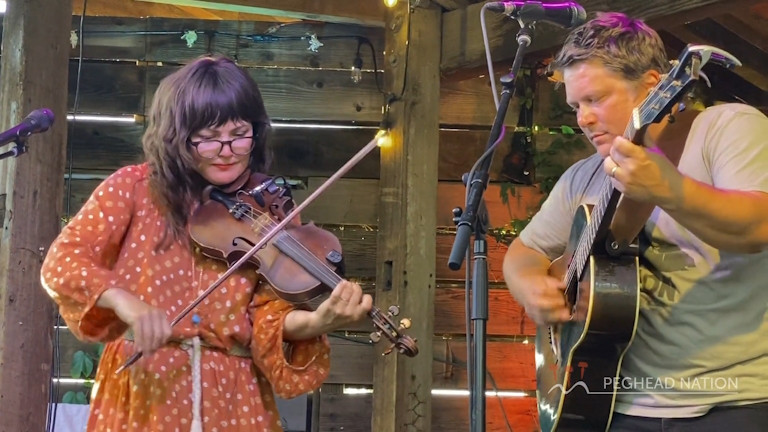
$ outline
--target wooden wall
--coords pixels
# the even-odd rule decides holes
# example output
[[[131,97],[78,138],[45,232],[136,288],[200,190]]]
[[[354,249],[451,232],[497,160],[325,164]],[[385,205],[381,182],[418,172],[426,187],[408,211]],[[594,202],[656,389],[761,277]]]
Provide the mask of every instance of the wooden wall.
[[[210,41],[205,34],[189,49],[178,34],[133,34],[138,31],[175,32],[190,29],[239,34],[266,32],[267,24],[253,23],[87,18],[78,114],[144,116],[161,79],[188,61],[209,51],[236,56],[260,84],[270,116],[277,122],[358,125],[350,129],[300,128],[277,127],[270,141],[277,160],[270,172],[299,179],[305,188],[295,191],[296,200],[303,200],[374,136],[380,119],[382,99],[370,69],[358,85],[351,81],[349,70],[358,42],[324,36],[361,35],[370,40],[379,54],[383,49],[383,31],[339,25],[290,25],[279,30],[275,35],[302,35],[313,30],[325,45],[316,53],[307,50],[307,41],[258,43],[217,33]],[[487,77],[443,84],[441,93],[438,203],[437,278],[434,340],[419,342],[435,344],[435,389],[467,389],[464,270],[450,271],[446,263],[454,240],[451,208],[465,204],[461,176],[483,152],[495,111]],[[504,288],[501,266],[506,246],[490,238],[489,243],[490,314],[488,352],[488,390],[524,392],[524,397],[488,398],[487,406],[488,431],[508,431],[507,422],[517,432],[536,430],[535,380],[532,337],[536,329]],[[301,219],[312,220],[335,233],[341,239],[348,267],[348,276],[361,282],[370,293],[376,272],[379,157],[375,151],[309,207]],[[371,395],[345,394],[344,387],[371,387],[374,353],[366,343],[371,327],[363,324],[348,329],[347,338],[332,338],[333,348],[331,377],[323,388],[320,406],[320,431],[370,431]],[[141,162],[142,123],[112,123],[77,121],[74,132],[72,195],[67,197],[73,215],[104,176],[127,164]],[[502,197],[511,153],[512,132],[498,148],[491,173],[492,183],[485,195],[493,227],[503,226],[513,219],[525,219],[542,199],[535,187],[518,187],[514,197]],[[457,431],[469,429],[467,396],[433,396],[434,430]],[[74,353],[81,350],[94,355],[97,347],[77,342],[66,329],[60,329],[61,377],[69,377]],[[78,47],[73,48],[70,69],[70,111],[75,99]],[[505,124],[516,126],[521,103],[513,99]],[[547,146],[556,135],[543,132],[536,137],[536,147]],[[566,118],[548,118],[546,126],[576,125]],[[364,68],[372,69],[371,49],[363,47]],[[533,105],[537,106],[550,85],[546,80]],[[72,385],[60,388],[60,398]],[[88,33],[118,31],[127,33]]]

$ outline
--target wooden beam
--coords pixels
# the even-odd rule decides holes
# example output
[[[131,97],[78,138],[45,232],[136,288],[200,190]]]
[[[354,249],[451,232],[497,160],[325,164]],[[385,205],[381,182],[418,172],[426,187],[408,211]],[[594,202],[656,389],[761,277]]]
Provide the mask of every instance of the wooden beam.
[[[725,14],[737,9],[746,9],[766,0],[732,0],[728,1],[714,2],[685,10],[680,10],[672,13],[660,15],[650,19],[646,22],[655,29],[669,29],[700,20]]]
[[[465,8],[475,2],[472,0],[431,0],[436,4],[442,7],[444,10],[449,11]]]
[[[766,72],[768,68],[768,54],[756,48],[738,36],[711,20],[706,19],[679,26],[669,30],[686,43],[697,44],[707,44],[723,48],[735,56],[742,62],[742,66],[733,69],[733,73],[740,76],[764,91],[768,91],[768,76]]]
[[[0,129],[5,130],[19,123],[33,110],[46,107],[54,112],[57,120],[49,131],[29,138],[29,153],[0,161],[0,217],[3,227],[0,243],[0,415],[3,431],[45,430],[48,407],[54,314],[54,304],[40,285],[39,278],[43,255],[60,230],[59,211],[61,207],[66,143],[66,116],[68,44],[71,21],[71,0],[10,0],[7,5],[2,50],[0,85]]]
[[[402,97],[392,105],[389,119],[392,123],[391,144],[380,149],[381,163],[379,229],[376,280],[376,305],[385,310],[391,305],[400,305],[403,317],[416,318],[408,332],[419,343],[419,354],[413,358],[402,356],[395,351],[387,356],[377,356],[374,366],[374,386],[372,430],[379,432],[396,432],[408,425],[411,430],[432,431],[432,374],[433,348],[430,341],[434,332],[435,263],[437,166],[439,139],[440,78],[439,74],[441,21],[441,10],[432,4],[409,11],[405,1],[387,10],[385,50],[388,58],[385,76],[391,93]],[[377,354],[383,353],[382,347],[376,347]]]
[[[703,70],[710,80],[712,85],[711,92],[716,100],[726,102],[742,102],[753,106],[764,112],[768,112],[768,91],[763,90],[736,73],[734,70],[728,70],[716,65],[708,64],[704,66]],[[677,35],[665,30],[660,30],[659,34],[667,47],[675,56],[680,53],[687,43],[680,39]]]
[[[159,62],[170,65],[186,64],[204,55],[217,54],[235,58],[239,65],[246,67],[269,67],[327,69],[349,71],[358,53],[358,37],[370,41],[373,49],[366,44],[361,47],[360,54],[366,74],[365,79],[373,79],[374,64],[381,70],[384,62],[383,49],[383,29],[351,25],[301,22],[279,27],[275,22],[197,19],[136,18],[97,16],[87,16],[84,23],[85,34],[71,50],[71,58],[78,59],[80,52],[80,43],[83,44],[83,57],[87,60],[135,62]],[[315,34],[322,45],[315,51],[310,50],[310,41],[306,34]],[[190,46],[182,37],[186,31],[195,31],[198,37]],[[79,28],[80,16],[73,16],[73,29]],[[267,35],[282,39],[260,41],[259,36]],[[377,56],[374,62],[373,53]]]
[[[376,179],[346,179],[342,178],[330,186],[327,190],[305,209],[301,218],[307,221],[311,220],[318,224],[337,226],[347,226],[352,225],[374,228],[380,225],[379,214],[390,205],[379,201],[380,182]],[[512,219],[526,219],[541,199],[542,195],[535,186],[520,186],[511,191],[505,191],[499,183],[489,184],[484,196],[492,227],[502,227]],[[451,211],[455,207],[464,205],[465,186],[459,182],[438,182],[437,190],[431,193],[436,196],[437,204],[429,210],[435,214],[437,228],[450,229],[455,228]],[[74,209],[78,209],[95,187],[98,180],[73,180]],[[307,189],[293,190],[293,196],[299,204],[328,179],[311,177],[307,179]],[[463,272],[458,276],[463,279]]]
[[[486,57],[480,22],[480,12],[484,3],[477,3],[464,9],[446,12],[443,19],[441,70],[444,75],[464,68],[475,68],[480,72],[486,70]],[[652,24],[654,20],[666,26],[681,25],[688,21],[688,16],[700,8],[715,5],[733,7],[734,0],[679,0],[672,2],[665,0],[628,0],[619,2],[610,10],[629,13]],[[519,23],[500,14],[488,13],[486,19],[490,51],[494,63],[511,63],[516,51],[515,35],[519,29]],[[554,54],[570,31],[541,21],[537,26],[527,58],[540,53]],[[607,11],[605,0],[586,0],[580,3],[588,13],[588,19],[593,18],[596,12]],[[664,22],[657,20],[668,16],[675,18]]]
[[[747,42],[762,50],[764,52],[768,53],[768,19],[763,19],[760,15],[751,13],[748,9],[747,10],[733,11],[732,13],[713,18],[716,22],[734,33],[739,35]]]
[[[494,383],[488,381],[487,390],[516,391],[535,391],[536,378],[533,335],[520,341],[509,338],[497,338],[487,342],[487,359],[488,371],[494,378]],[[331,348],[331,366],[330,375],[324,384],[342,384],[362,386],[371,386],[373,382],[373,372],[376,355],[368,336],[355,334],[343,336],[334,333],[330,338]],[[462,335],[446,338],[439,336],[426,340],[432,342],[434,355],[432,370],[434,377],[433,388],[458,390],[467,388],[466,360],[466,338]],[[67,328],[60,328],[59,335],[61,378],[72,377],[71,366],[76,352],[81,351],[92,356],[97,352],[98,344],[79,342]],[[98,359],[95,360],[93,371],[94,376],[98,367]]]
[[[348,122],[378,125],[382,118],[382,95],[378,89],[372,73],[367,73],[361,82],[356,84],[352,82],[348,71],[315,69],[247,68],[259,85],[270,117],[276,121],[282,120]],[[125,114],[143,114],[148,107],[160,80],[179,68],[175,66],[142,66],[121,62],[88,62],[83,64],[80,93],[79,113],[108,115]],[[454,83],[441,89],[441,103],[438,109],[441,124],[454,126],[491,125],[496,112],[486,80],[478,79]],[[70,92],[69,106],[72,110],[76,80],[77,62],[73,60],[70,64],[69,88]],[[505,124],[516,125],[519,112],[519,102],[513,99]]]
[[[346,264],[347,276],[368,281],[376,279],[377,253],[378,182],[362,181],[351,181],[343,179],[329,188],[328,194],[317,199],[325,201],[317,206],[310,205],[303,215],[304,221],[312,221],[330,231],[339,238]],[[526,219],[532,208],[539,204],[542,195],[533,187],[519,187],[513,197],[509,197],[506,203],[502,202],[499,185],[491,185],[485,196],[491,215],[491,227],[501,227],[516,219]],[[448,260],[456,235],[447,229],[438,229],[433,248],[435,256],[435,279],[442,282],[452,281],[457,284],[465,279],[464,270],[453,271],[448,268]],[[462,185],[454,182],[442,183],[438,184],[437,199],[439,203],[436,213],[437,220],[452,226],[451,208],[464,203],[464,189]],[[503,258],[508,246],[505,242],[489,237],[487,251],[488,272],[489,282],[503,287]],[[71,215],[78,211],[101,180],[97,179],[76,179],[72,181]],[[294,195],[300,203],[309,194],[305,191],[295,191]],[[435,328],[443,328],[439,322],[436,317]],[[316,187],[317,183],[310,181],[310,187]],[[510,319],[517,316],[510,310]],[[345,225],[351,223],[358,226]],[[438,333],[443,330],[434,330]]]
[[[305,178],[310,177],[330,177],[359,151],[361,144],[367,142],[377,132],[375,127],[340,129],[312,127],[291,127],[277,126],[271,133],[268,142],[274,153],[274,160],[268,174]],[[75,124],[73,140],[73,171],[83,174],[109,174],[126,165],[144,161],[141,139],[145,127],[137,123],[90,122],[81,120]],[[438,176],[440,181],[461,181],[463,174],[469,171],[473,162],[479,158],[485,149],[490,132],[483,130],[440,129],[439,141]],[[511,134],[499,146],[489,173],[492,182],[506,181],[515,174],[507,161],[514,156]],[[380,175],[380,161],[378,149],[363,159],[346,174],[343,178],[378,179]]]
[[[321,392],[320,421],[322,431],[364,432],[377,431],[368,420],[375,405],[375,399],[378,390],[374,389],[373,394],[354,394],[332,393],[326,390],[328,386],[324,386]],[[485,401],[487,406],[485,432],[528,432],[539,431],[536,397],[504,397],[488,396]],[[463,432],[470,430],[469,407],[469,400],[468,396],[436,395],[431,398],[433,408],[431,421],[434,431],[447,432]],[[403,426],[401,430],[409,431],[416,430]]]
[[[198,8],[177,6],[166,4],[159,4],[147,3],[134,0],[88,0],[86,8],[86,16],[96,16],[130,18],[166,18],[243,21],[262,21],[278,23],[287,23],[299,21],[295,18],[227,11],[220,11]],[[72,15],[82,15],[84,0],[72,0]]]
[[[287,18],[337,23],[363,25],[379,27],[383,26],[385,6],[381,0],[360,0],[353,2],[345,0],[261,0],[255,4],[252,0],[137,0],[139,1],[198,8],[264,15]]]

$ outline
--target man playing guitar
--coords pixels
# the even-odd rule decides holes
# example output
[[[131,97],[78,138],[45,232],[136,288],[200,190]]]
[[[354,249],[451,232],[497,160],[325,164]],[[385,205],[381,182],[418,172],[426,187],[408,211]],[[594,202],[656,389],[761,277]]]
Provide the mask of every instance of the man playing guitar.
[[[666,119],[648,128],[643,147],[621,137],[633,111],[671,67],[658,34],[641,21],[616,13],[604,13],[573,31],[549,67],[562,74],[568,103],[576,112],[578,124],[598,152],[574,165],[561,177],[544,204],[508,250],[504,263],[504,278],[511,293],[540,327],[568,321],[571,313],[563,297],[564,282],[547,274],[551,262],[564,253],[576,208],[583,204],[594,204],[606,175],[612,177],[613,186],[624,194],[613,223],[617,237],[638,238],[640,249],[640,308],[635,335],[623,359],[610,431],[762,431],[768,427],[768,194],[768,118],[753,107],[741,104],[721,104],[698,112],[689,105],[673,112],[675,122]]]

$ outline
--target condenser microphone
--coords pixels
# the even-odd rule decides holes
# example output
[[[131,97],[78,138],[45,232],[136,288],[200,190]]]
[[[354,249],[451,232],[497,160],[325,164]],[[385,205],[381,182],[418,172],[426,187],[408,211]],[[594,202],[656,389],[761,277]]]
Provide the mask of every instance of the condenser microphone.
[[[579,26],[586,22],[586,12],[583,7],[574,2],[543,3],[539,1],[506,1],[502,2],[492,2],[487,4],[486,8],[491,11],[502,13],[512,18],[520,19],[526,21],[542,21],[550,23],[566,28],[571,28]]]

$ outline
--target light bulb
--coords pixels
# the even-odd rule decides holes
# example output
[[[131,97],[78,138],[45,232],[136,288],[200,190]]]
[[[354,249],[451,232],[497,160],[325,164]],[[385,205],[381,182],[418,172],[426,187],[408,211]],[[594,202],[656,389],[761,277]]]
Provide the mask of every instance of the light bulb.
[[[397,4],[397,0],[384,0],[384,4],[388,7],[393,7]]]
[[[356,57],[356,58],[353,63],[353,66],[351,70],[351,78],[354,83],[358,83],[361,81],[362,77],[362,60],[360,57]]]
[[[387,129],[380,129],[377,134],[377,146],[382,147],[387,147],[391,145],[391,138],[390,131]]]

